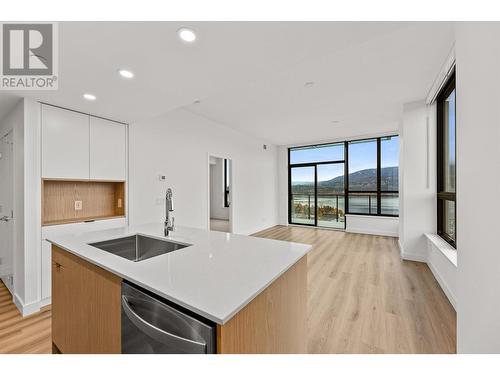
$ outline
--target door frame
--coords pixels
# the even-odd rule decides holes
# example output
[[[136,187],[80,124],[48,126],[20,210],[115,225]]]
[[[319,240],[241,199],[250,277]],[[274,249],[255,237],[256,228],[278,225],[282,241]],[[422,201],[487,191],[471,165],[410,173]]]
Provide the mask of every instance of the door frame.
[[[226,159],[230,161],[230,174],[229,178],[230,194],[229,217],[229,233],[233,233],[234,223],[233,225],[234,217],[233,213],[234,211],[234,176],[234,161],[230,155],[223,155],[216,153],[208,152],[207,155],[207,209],[206,213],[207,217],[207,230],[211,231],[210,230],[210,209],[211,201],[210,197],[211,193],[210,180],[210,161],[211,157],[216,158],[222,159]]]
[[[344,205],[345,215],[347,212],[347,176],[347,158],[345,153],[345,159],[343,160],[315,162],[292,164],[290,162],[290,154],[291,148],[288,148],[288,212],[288,225],[296,225],[320,228],[338,230],[346,230],[346,221],[344,218],[344,228],[333,228],[321,226],[318,226],[318,217],[317,213],[318,207],[317,203],[318,195],[317,189],[318,181],[318,173],[317,169],[318,165],[344,164]],[[293,168],[299,168],[301,167],[314,167],[314,203],[315,207],[314,212],[314,224],[292,223],[292,204],[291,199],[292,193],[291,174]],[[343,152],[346,152],[346,147]]]
[[[11,264],[6,269],[11,269],[9,274],[0,275],[6,287],[14,299],[15,293],[14,285],[13,281],[16,267],[15,251],[16,245],[16,237],[15,233],[16,229],[16,224],[14,212],[15,200],[16,193],[14,183],[15,166],[14,145],[14,129],[12,128],[0,135],[0,142],[7,146],[6,147],[10,149],[9,153],[10,159],[9,161],[12,174],[9,183],[11,186],[10,199],[12,200],[10,203],[10,212],[3,212],[0,216],[9,216],[8,222],[0,223],[3,226],[8,226],[7,231],[9,231],[11,237],[10,241],[11,253]],[[10,136],[12,141],[5,141]]]

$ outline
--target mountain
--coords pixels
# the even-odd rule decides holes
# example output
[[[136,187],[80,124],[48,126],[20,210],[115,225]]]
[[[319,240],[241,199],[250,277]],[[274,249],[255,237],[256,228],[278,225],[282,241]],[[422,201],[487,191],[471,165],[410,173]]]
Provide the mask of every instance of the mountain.
[[[349,174],[349,185],[350,190],[368,191],[372,191],[376,190],[376,168],[357,171]],[[398,190],[398,166],[394,167],[386,167],[381,169],[381,190]],[[344,176],[339,176],[330,180],[318,182],[318,192],[344,192]],[[311,190],[311,183],[293,183],[293,189],[294,193],[300,193]]]

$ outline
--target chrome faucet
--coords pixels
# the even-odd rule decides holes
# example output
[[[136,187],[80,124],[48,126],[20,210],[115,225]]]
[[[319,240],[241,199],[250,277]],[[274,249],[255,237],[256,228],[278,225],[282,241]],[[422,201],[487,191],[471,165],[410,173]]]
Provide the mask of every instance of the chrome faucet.
[[[172,192],[171,188],[168,188],[166,192],[166,219],[164,225],[164,234],[165,236],[169,236],[170,232],[175,230],[175,221],[173,205]]]

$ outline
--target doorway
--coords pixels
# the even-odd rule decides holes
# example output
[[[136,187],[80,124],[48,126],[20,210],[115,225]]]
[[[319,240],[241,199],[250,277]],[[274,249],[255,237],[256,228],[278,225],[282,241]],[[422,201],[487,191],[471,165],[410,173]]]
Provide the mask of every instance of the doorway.
[[[307,225],[338,229],[345,229],[345,205],[344,182],[344,162],[337,162],[333,163],[314,163],[310,165],[300,166],[294,166],[290,168],[290,223],[294,224]]]
[[[288,211],[290,224],[307,225],[335,229],[345,229],[345,216],[346,208],[345,193],[346,155],[344,142],[291,148],[288,155],[289,163],[289,207]]]
[[[13,182],[14,178],[13,141],[13,131],[11,130],[3,134],[0,134],[0,176],[2,176],[0,179],[0,277],[12,294],[13,292],[13,259],[14,237],[13,207],[14,201],[14,195]]]
[[[232,160],[227,158],[209,155],[209,184],[208,226],[210,230],[231,233],[232,231]]]

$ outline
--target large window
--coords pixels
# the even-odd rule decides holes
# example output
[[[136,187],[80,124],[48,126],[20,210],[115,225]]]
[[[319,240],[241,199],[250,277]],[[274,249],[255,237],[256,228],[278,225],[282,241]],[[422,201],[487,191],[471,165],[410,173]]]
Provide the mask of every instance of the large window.
[[[347,142],[348,152],[348,201],[347,213],[352,214],[357,214],[387,216],[398,216],[399,212],[398,173],[398,167],[399,149],[398,136],[383,137]]]
[[[345,213],[354,214],[390,216],[398,216],[398,168],[399,148],[397,136],[376,138],[321,145],[292,148],[289,149],[289,223],[336,228],[345,228]]]
[[[453,74],[440,92],[437,98],[437,187],[437,226],[438,234],[453,246],[456,247],[456,210],[455,206],[456,198],[456,149],[455,145],[456,137],[456,107],[455,74]]]

